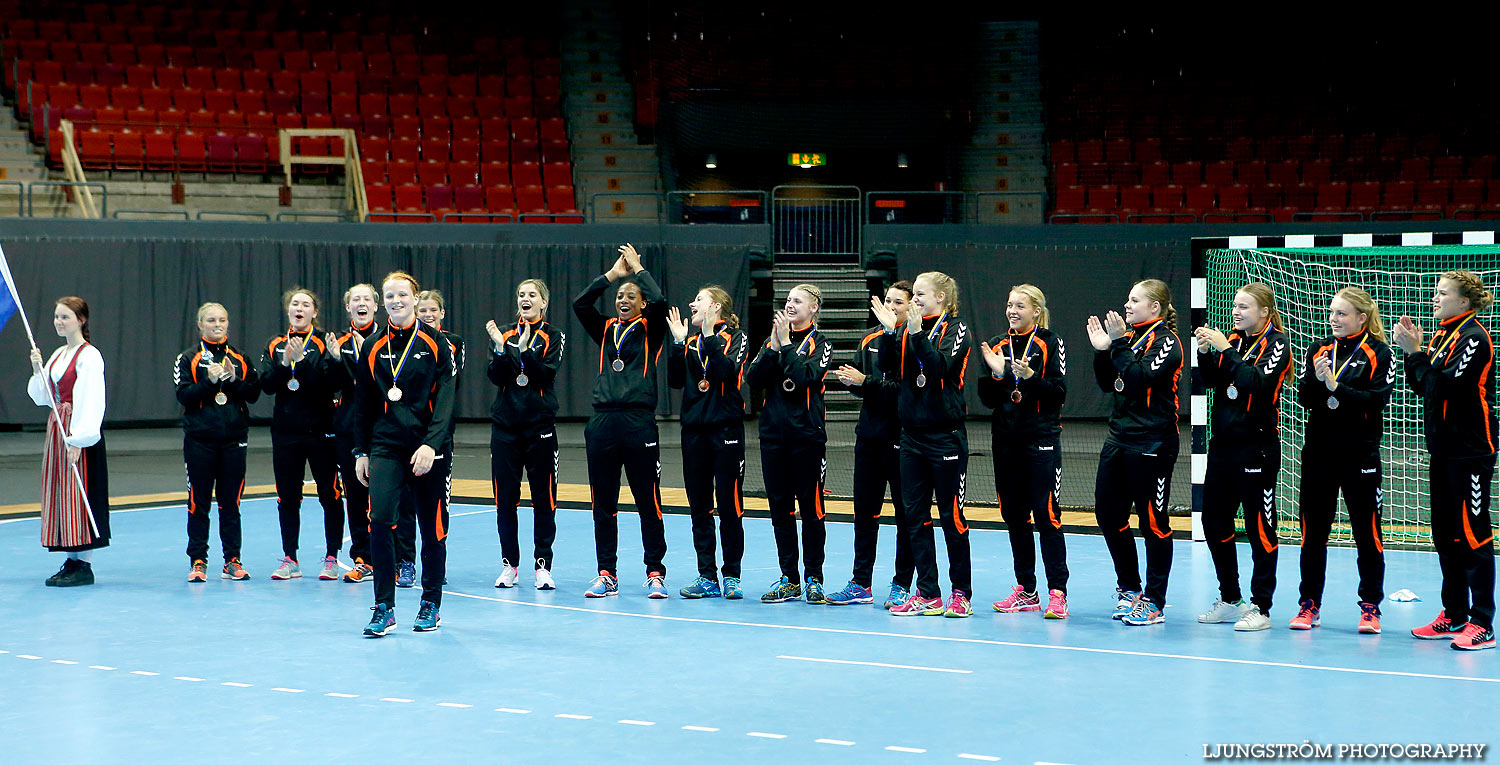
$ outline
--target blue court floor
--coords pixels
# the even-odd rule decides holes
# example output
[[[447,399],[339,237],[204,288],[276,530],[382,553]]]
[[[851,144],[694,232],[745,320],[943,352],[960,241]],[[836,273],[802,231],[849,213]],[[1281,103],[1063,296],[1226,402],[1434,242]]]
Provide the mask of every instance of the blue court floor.
[[[421,761],[553,762],[1084,763],[1203,761],[1206,743],[1491,743],[1500,684],[1500,651],[1465,654],[1405,634],[1437,612],[1437,560],[1425,552],[1388,552],[1387,591],[1410,587],[1424,602],[1383,604],[1385,635],[1357,636],[1353,550],[1332,550],[1323,627],[1300,634],[1285,629],[1296,598],[1297,550],[1284,546],[1274,630],[1248,635],[1194,621],[1216,596],[1206,548],[1179,541],[1166,625],[1131,629],[1111,620],[1113,572],[1099,536],[1069,536],[1072,617],[1062,622],[989,610],[1013,582],[1005,532],[974,530],[976,609],[973,619],[895,618],[871,606],[762,605],[756,598],[777,575],[769,522],[747,520],[746,601],[651,601],[644,596],[636,518],[621,514],[622,595],[598,602],[580,596],[593,573],[591,517],[581,510],[560,513],[555,592],[536,592],[525,571],[519,589],[495,590],[498,548],[491,509],[455,506],[441,630],[411,633],[418,590],[398,590],[398,630],[379,641],[360,637],[372,600],[370,586],[318,581],[309,554],[303,580],[270,582],[278,544],[273,500],[246,502],[245,549],[252,582],[186,583],[185,514],[181,506],[115,513],[115,545],[95,554],[96,587],[56,590],[41,583],[62,561],[38,547],[36,519],[0,522],[0,759],[6,762]],[[689,519],[673,514],[666,519],[672,592],[695,576]],[[840,523],[829,526],[827,575],[834,589],[848,577],[853,527]],[[893,541],[886,526],[877,571],[877,595],[883,597]],[[304,550],[316,552],[320,530],[309,518],[303,524]]]

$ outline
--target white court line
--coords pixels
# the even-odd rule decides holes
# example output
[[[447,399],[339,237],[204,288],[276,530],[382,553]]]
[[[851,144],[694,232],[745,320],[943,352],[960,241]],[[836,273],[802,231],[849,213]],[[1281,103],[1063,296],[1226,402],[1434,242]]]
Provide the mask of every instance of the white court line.
[[[553,716],[556,718],[578,720],[587,720],[592,719],[591,716],[585,715],[580,715],[565,713],[560,713]]]
[[[1001,758],[994,756],[973,754],[969,753],[961,753],[957,756],[961,759],[966,759],[990,762],[998,762]]]
[[[925,671],[945,673],[972,674],[971,670],[931,667],[873,662],[808,657],[785,655],[779,655],[775,658],[781,659],[834,664],[869,666],[876,667]]]
[[[79,663],[75,661],[58,659],[51,662],[55,664],[66,665],[75,665]]]
[[[159,676],[159,673],[146,671],[138,671],[132,671],[130,674],[142,676],[151,677]]]
[[[17,654],[16,657],[21,659],[28,660],[39,660],[43,657],[27,654]]]
[[[927,749],[891,745],[884,748],[889,751],[909,753],[926,753]]]
[[[788,737],[783,734],[767,733],[765,732],[754,731],[746,733],[746,736],[771,739],[784,739]]]
[[[88,668],[103,671],[114,671],[118,668],[101,665],[92,665]]]
[[[252,684],[248,684],[236,682],[222,682],[221,684],[222,686],[238,688],[249,688],[254,686]]]
[[[685,725],[680,728],[684,730],[703,732],[718,732],[720,728],[691,725]]]
[[[379,700],[385,702],[398,703],[412,703],[412,699],[399,698],[393,697],[386,697]]]
[[[292,693],[301,693],[305,692],[305,689],[299,689],[280,687],[276,687],[271,689],[271,690],[275,692]]]
[[[202,678],[188,676],[177,676],[172,679],[181,681],[194,682],[203,682],[206,680]]]
[[[655,722],[626,719],[623,719],[616,721],[620,724],[638,726],[654,726]]]
[[[456,708],[463,709],[472,708],[472,705],[452,702],[440,702],[436,706],[451,708]]]
[[[909,634],[802,625],[775,624],[602,610],[558,604],[522,601],[444,590],[445,595],[527,607],[571,611],[591,614],[664,621],[834,634],[892,638],[976,645],[983,645],[1132,657],[1168,659],[1214,663],[1381,676],[1500,684],[1500,677],[1474,677],[1293,663],[1090,647],[1030,643],[938,635]]]
[[[843,746],[854,746],[855,742],[851,741],[836,739],[820,738],[815,740],[815,743]]]
[[[326,697],[351,699],[354,698],[358,698],[358,694],[350,694],[335,692],[324,693]]]
[[[494,711],[518,715],[531,714],[531,710],[503,707],[495,709]]]

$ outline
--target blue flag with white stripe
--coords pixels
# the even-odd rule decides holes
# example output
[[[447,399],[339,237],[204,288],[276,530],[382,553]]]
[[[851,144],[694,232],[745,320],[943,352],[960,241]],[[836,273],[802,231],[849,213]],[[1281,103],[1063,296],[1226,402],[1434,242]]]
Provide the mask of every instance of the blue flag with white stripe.
[[[0,251],[0,330],[2,330],[11,317],[19,311],[19,301],[13,278],[2,251]]]

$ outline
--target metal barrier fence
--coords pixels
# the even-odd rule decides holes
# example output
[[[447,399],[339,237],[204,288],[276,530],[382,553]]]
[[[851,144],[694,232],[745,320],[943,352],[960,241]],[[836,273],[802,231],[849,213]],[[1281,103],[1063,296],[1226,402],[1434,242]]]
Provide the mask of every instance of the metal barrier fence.
[[[26,195],[26,217],[35,217],[34,210],[35,196],[38,188],[61,188],[71,203],[74,188],[87,188],[91,190],[98,189],[101,193],[99,217],[108,217],[108,187],[102,182],[46,181],[33,181],[27,184]]]
[[[301,211],[288,211],[286,212],[278,212],[275,218],[276,222],[298,222],[307,218],[323,221],[344,222],[349,221],[349,216],[343,213],[331,212]]]
[[[196,216],[196,221],[213,220],[228,221],[239,220],[259,222],[271,222],[271,215],[264,212],[200,210]]]
[[[859,210],[862,198],[861,190],[853,186],[798,186],[776,186],[771,193],[773,250],[779,254],[800,255],[858,255],[860,251],[861,231]]]
[[[768,212],[767,206],[768,194],[762,190],[717,190],[683,191],[679,190],[666,193],[666,222],[676,224],[749,224],[754,225],[766,223]]]
[[[864,221],[865,225],[886,224],[953,224],[967,222],[969,202],[964,191],[874,191],[865,193],[865,214]]]
[[[141,220],[165,219],[169,218],[175,220],[179,219],[186,221],[192,218],[186,210],[155,210],[133,209],[121,209],[113,212],[111,216],[116,219]]]
[[[443,222],[495,224],[507,224],[515,222],[512,216],[506,213],[495,213],[486,212],[482,213],[446,213]]]

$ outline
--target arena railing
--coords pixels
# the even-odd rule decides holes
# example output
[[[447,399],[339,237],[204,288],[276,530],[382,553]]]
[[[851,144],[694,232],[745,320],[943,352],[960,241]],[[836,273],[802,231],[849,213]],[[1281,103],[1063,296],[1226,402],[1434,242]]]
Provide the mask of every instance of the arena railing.
[[[768,193],[762,190],[679,190],[666,193],[666,222],[670,224],[696,225],[701,224],[733,224],[754,225],[767,223],[768,210]]]
[[[111,217],[115,219],[146,220],[170,218],[172,219],[191,220],[190,214],[185,210],[156,210],[134,209],[120,209],[113,212]]]
[[[444,214],[443,222],[455,222],[462,223],[470,221],[498,224],[508,224],[516,222],[514,218],[510,213],[485,212],[460,212]],[[578,212],[577,216],[582,223],[582,214]],[[373,213],[373,215],[382,215],[387,213]]]
[[[108,188],[104,183],[83,181],[32,181],[27,185],[26,202],[26,217],[36,217],[34,210],[36,192],[39,188],[46,189],[55,188],[62,189],[71,204],[78,193],[87,192],[92,200],[92,190],[97,189],[100,193],[100,199],[97,214],[86,217],[97,218],[107,217],[108,213]]]
[[[521,213],[518,218],[518,222],[525,223],[529,222],[556,223],[576,223],[580,224],[585,222],[584,213],[572,212]]]
[[[1120,219],[1118,215],[1111,213],[1055,213],[1047,217],[1047,223],[1119,223]]]
[[[101,210],[94,200],[91,187],[87,183],[81,161],[78,155],[73,123],[64,118],[59,125],[64,141],[61,154],[65,174],[68,182],[74,184],[67,193],[71,202],[76,200],[81,213],[81,217],[95,219],[107,217],[107,209]],[[99,183],[99,188],[104,188],[106,194],[108,189]],[[76,187],[79,191],[75,194],[71,189]]]
[[[13,187],[15,188],[15,208],[16,212],[13,216],[0,212],[0,217],[25,217],[26,213],[25,208],[26,186],[23,182],[17,181],[0,181],[0,198],[5,198],[4,190]]]
[[[349,216],[344,213],[307,211],[278,212],[274,219],[278,222],[299,222],[306,217],[322,221],[345,222],[349,221]]]
[[[365,222],[436,222],[436,216],[429,212],[404,212],[382,211],[372,211],[365,214],[362,219]]]
[[[864,225],[873,225],[899,223],[952,224],[968,222],[967,215],[969,204],[966,191],[872,191],[864,193]]]
[[[343,165],[345,172],[345,203],[358,220],[365,220],[369,213],[356,134],[350,129],[302,128],[283,128],[278,130],[279,154],[285,178],[281,194],[282,205],[290,205],[292,189],[292,166],[297,165]],[[299,155],[293,153],[294,137],[342,139],[343,154],[335,156]]]
[[[231,221],[240,220],[254,222],[270,222],[272,218],[269,213],[248,211],[199,210],[195,216],[195,220],[202,221],[206,220],[225,221]]]
[[[1130,214],[1126,215],[1125,223],[1131,224],[1192,223],[1199,222],[1198,214],[1184,210],[1163,210]]]
[[[1358,211],[1334,211],[1328,210],[1320,211],[1314,210],[1312,211],[1300,211],[1293,213],[1292,218],[1293,222],[1325,222],[1362,221],[1366,220],[1364,214]]]

